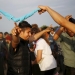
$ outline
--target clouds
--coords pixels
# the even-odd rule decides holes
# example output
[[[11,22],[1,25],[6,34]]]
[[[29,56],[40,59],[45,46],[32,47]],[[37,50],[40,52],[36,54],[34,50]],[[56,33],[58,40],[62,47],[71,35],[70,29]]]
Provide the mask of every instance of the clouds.
[[[74,12],[75,14],[74,9],[75,11],[75,0],[0,0],[0,9],[1,9],[11,14],[16,17],[19,17],[28,13],[29,12],[30,12],[38,7],[38,5],[46,5],[50,7],[59,13],[64,16],[70,14],[74,15],[73,16],[74,18],[75,16]],[[57,25],[52,19],[49,15],[48,13],[45,13],[40,16],[39,17],[38,13],[35,14],[31,17],[28,19],[27,20],[30,24],[35,23],[36,23],[40,26],[45,25],[43,24],[48,25],[53,24],[54,26]],[[10,31],[14,25],[13,26],[13,22],[8,20],[2,15],[3,19],[1,20],[0,21],[0,30],[3,31]],[[5,29],[4,26],[6,25],[7,25]]]

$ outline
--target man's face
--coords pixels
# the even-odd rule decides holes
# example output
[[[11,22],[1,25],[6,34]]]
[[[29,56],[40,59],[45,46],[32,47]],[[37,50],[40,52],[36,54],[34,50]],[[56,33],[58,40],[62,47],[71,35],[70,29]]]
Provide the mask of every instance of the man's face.
[[[4,38],[5,38],[10,34],[6,34],[5,36],[4,34]]]
[[[20,37],[24,39],[25,40],[29,40],[29,39],[31,36],[31,28],[27,28],[23,31],[21,31],[21,33]]]
[[[3,34],[0,33],[0,39],[4,38],[3,37]]]

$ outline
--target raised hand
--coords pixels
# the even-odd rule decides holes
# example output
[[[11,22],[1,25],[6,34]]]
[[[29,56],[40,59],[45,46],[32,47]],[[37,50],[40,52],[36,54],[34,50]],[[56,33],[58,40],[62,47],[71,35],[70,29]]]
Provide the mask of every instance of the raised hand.
[[[70,18],[72,18],[72,15],[68,15],[64,18],[69,21]]]
[[[51,31],[51,27],[49,27],[44,30],[46,32],[50,32]]]
[[[48,6],[43,6],[39,5],[41,6],[37,6],[41,9],[37,12],[40,14],[44,13],[45,11],[46,13],[47,7]]]
[[[52,24],[48,27],[53,28]]]
[[[13,23],[16,25],[15,26],[12,30],[11,32],[13,36],[14,34],[16,36],[17,34],[18,36],[21,31],[21,28],[18,27],[17,23]]]

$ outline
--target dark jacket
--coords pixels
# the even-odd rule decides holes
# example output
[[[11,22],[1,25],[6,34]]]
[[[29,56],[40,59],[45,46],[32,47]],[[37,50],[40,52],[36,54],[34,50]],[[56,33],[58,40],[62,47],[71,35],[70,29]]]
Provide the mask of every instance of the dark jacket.
[[[5,39],[0,39],[0,75],[4,75],[5,65],[5,64],[7,60],[7,48],[6,44]]]
[[[31,64],[30,55],[30,51],[28,47],[28,41],[26,41],[22,39],[21,39],[19,44],[18,45],[16,49],[16,50],[15,52],[11,45],[10,45],[8,59],[8,68],[7,75],[31,75]]]

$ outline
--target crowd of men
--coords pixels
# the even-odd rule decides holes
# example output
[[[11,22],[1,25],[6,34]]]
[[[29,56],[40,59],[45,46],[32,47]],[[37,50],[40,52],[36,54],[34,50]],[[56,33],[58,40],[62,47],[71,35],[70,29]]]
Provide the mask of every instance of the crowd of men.
[[[52,26],[48,26],[41,28],[39,28],[37,24],[33,24],[31,25],[26,21],[24,21],[20,22],[17,26],[17,23],[14,23],[15,25],[13,29],[11,30],[11,34],[10,34],[7,32],[4,33],[0,32],[0,75],[59,75],[61,72],[64,75],[75,75],[75,42],[75,19],[73,19],[71,15],[69,15],[65,17],[62,16],[58,13],[49,7],[47,6],[39,6],[40,10],[39,9],[38,13],[41,14],[47,11],[49,14],[58,25],[60,25],[60,27],[55,31],[53,27]],[[0,17],[1,20],[3,18],[1,17]],[[59,67],[59,70],[56,69]]]

